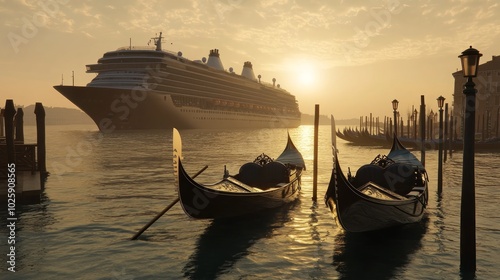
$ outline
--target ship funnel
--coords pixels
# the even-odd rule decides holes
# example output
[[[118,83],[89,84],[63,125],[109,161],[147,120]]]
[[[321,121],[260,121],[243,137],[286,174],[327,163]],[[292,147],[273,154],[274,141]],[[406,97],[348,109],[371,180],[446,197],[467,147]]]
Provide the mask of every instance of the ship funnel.
[[[207,63],[207,65],[213,68],[220,70],[224,70],[224,68],[219,56],[219,50],[217,49],[212,49],[211,51],[210,49],[209,57]]]
[[[244,62],[243,70],[242,71],[241,76],[245,77],[251,80],[256,81],[256,79],[255,75],[253,71],[252,64],[250,61],[245,61],[247,62]]]

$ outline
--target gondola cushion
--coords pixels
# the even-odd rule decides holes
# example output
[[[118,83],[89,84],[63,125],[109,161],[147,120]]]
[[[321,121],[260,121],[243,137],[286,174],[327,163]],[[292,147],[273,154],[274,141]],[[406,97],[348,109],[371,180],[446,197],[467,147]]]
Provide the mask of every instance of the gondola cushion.
[[[405,195],[412,191],[416,184],[416,177],[415,168],[409,164],[401,163],[393,163],[385,168],[374,164],[367,164],[359,168],[353,181],[353,185],[358,188],[369,182],[371,182],[401,195]]]
[[[280,162],[275,161],[264,165],[264,166],[252,162],[246,163],[240,167],[239,173],[236,178],[242,182],[248,185],[253,187],[257,187],[263,189],[274,187],[281,183],[289,183],[289,173],[288,169],[284,164]]]
[[[239,170],[239,174],[237,175],[237,179],[246,184],[250,186],[255,186],[259,185],[259,184],[262,179],[263,172],[262,170],[262,166],[256,163],[252,162],[249,162],[242,165]]]
[[[372,164],[368,164],[361,166],[356,173],[356,175],[354,179],[353,184],[356,188],[358,188],[364,185],[369,182],[372,182],[383,187],[387,186],[386,185],[384,175],[384,170],[381,166]]]
[[[289,181],[289,173],[287,168],[283,163],[276,161],[267,164],[263,166],[263,175],[264,187],[273,187],[279,184],[280,183],[288,183]]]
[[[411,165],[403,163],[394,163],[385,168],[384,177],[386,178],[387,186],[393,191],[401,195],[405,195],[411,192],[416,185],[416,181],[417,175],[415,168]]]

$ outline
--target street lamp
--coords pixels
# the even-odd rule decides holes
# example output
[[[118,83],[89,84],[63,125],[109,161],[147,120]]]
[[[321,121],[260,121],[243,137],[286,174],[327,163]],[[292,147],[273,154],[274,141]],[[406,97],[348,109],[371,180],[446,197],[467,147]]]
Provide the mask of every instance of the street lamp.
[[[443,108],[445,99],[443,96],[439,96],[437,99],[439,110],[439,132],[438,153],[438,193],[442,193],[442,168],[443,146]]]
[[[466,79],[467,77],[469,82],[469,78],[476,77],[477,75],[478,68],[479,64],[479,58],[483,55],[479,53],[479,51],[475,49],[470,46],[470,48],[462,52],[462,53],[459,57],[461,60],[463,75]],[[473,79],[470,79],[471,83]]]
[[[477,76],[479,63],[479,59],[482,55],[475,48],[470,47],[459,56],[461,60],[463,75],[467,80],[464,85],[465,103],[465,107],[463,145],[463,163],[462,182],[461,205],[461,219],[460,242],[460,267],[462,271],[470,273],[476,271],[476,236],[475,229],[476,225],[475,216],[475,173],[474,169],[475,121],[475,114],[476,92],[475,85],[472,78]]]
[[[398,104],[399,104],[398,100],[394,99],[392,102],[392,104],[394,115],[394,135],[397,136],[397,129],[398,123],[397,114]]]
[[[444,105],[445,98],[442,96],[441,96],[437,98],[438,104],[438,106],[440,110],[441,112]]]

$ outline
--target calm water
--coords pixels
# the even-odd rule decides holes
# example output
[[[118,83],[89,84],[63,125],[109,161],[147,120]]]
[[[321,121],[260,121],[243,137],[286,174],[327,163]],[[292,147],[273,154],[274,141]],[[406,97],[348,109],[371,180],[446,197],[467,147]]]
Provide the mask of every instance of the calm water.
[[[308,169],[303,176],[301,197],[297,202],[261,217],[228,223],[192,220],[186,217],[179,204],[175,206],[135,241],[128,240],[176,197],[171,164],[171,131],[123,132],[103,136],[92,126],[48,126],[47,131],[47,165],[51,175],[47,181],[42,204],[23,207],[18,224],[16,273],[6,272],[7,239],[1,242],[3,279],[305,279],[460,279],[459,264],[459,231],[461,175],[461,154],[455,154],[444,166],[444,191],[440,199],[436,194],[436,152],[427,152],[426,162],[430,177],[430,199],[426,217],[421,223],[390,233],[354,235],[344,233],[335,223],[322,199],[329,181],[331,168],[330,126],[320,126],[318,202],[312,202],[313,126],[303,126],[290,130],[291,137],[305,158]],[[240,165],[264,152],[276,158],[286,144],[286,129],[262,129],[229,131],[189,130],[180,131],[183,138],[184,162],[189,173],[193,174],[206,165],[210,167],[196,179],[208,184],[222,177],[225,164],[231,173],[236,173]],[[498,202],[500,195],[498,167],[500,163],[500,154],[476,154],[477,279],[498,279],[500,275],[500,214]],[[370,161],[378,154],[387,154],[388,150],[352,146],[339,139],[340,160],[345,172],[350,166],[353,173],[361,165]],[[25,127],[27,143],[36,141],[34,127]],[[6,232],[5,221],[1,220],[2,232]]]

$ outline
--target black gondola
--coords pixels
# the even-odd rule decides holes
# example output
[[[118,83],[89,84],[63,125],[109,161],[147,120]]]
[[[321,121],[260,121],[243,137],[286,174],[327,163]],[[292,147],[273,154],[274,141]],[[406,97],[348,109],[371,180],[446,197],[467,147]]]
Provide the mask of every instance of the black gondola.
[[[263,153],[252,162],[248,162],[241,166],[237,175],[229,175],[227,171],[219,182],[205,185],[198,183],[189,176],[183,167],[180,152],[180,136],[174,128],[174,168],[177,179],[178,193],[183,210],[188,216],[198,219],[206,219],[227,218],[249,214],[281,206],[294,200],[298,197],[301,185],[301,173],[305,168],[304,159],[293,143],[289,135],[286,147],[280,156],[275,161]]]
[[[338,159],[335,135],[335,123],[332,115],[332,136],[333,160],[334,164],[330,181],[325,197],[325,202],[344,230],[351,232],[360,232],[371,231],[405,224],[418,222],[422,219],[428,198],[428,178],[425,169],[419,160],[410,152],[394,137],[392,148],[387,156],[378,156],[370,163],[359,168],[354,177],[350,175],[346,178],[341,169]]]

